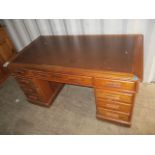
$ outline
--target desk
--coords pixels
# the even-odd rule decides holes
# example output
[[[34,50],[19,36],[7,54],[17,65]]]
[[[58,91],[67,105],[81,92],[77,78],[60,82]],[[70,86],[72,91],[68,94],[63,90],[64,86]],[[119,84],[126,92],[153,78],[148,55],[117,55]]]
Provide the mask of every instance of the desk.
[[[130,126],[135,97],[138,89],[138,83],[142,80],[143,74],[143,35],[90,35],[84,36],[41,36],[35,40],[21,51],[9,65],[9,70],[16,79],[27,98],[27,100],[33,103],[44,106],[49,107],[54,99],[62,88],[64,84],[70,84],[95,88],[94,89],[96,101],[96,117],[103,120],[108,120]]]

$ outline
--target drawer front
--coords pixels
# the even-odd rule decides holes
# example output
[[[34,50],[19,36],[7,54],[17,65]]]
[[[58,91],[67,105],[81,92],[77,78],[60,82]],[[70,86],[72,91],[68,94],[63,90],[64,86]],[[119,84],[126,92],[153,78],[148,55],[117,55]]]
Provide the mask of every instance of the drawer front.
[[[21,87],[24,92],[31,93],[36,93],[36,89],[35,88],[25,87],[21,86]]]
[[[30,94],[26,94],[28,100],[36,101],[40,101],[40,97],[39,97],[36,95]]]
[[[27,77],[27,79],[23,78],[19,77],[21,78],[17,77],[15,77],[15,78],[21,87],[21,88],[26,90],[30,89],[36,90],[35,89],[35,87],[33,82],[32,79],[28,79]],[[30,91],[31,91],[32,90],[30,90]]]
[[[29,76],[30,75],[30,71],[25,69],[18,69],[12,72],[13,77],[14,76],[23,76],[24,77],[25,76]]]
[[[97,98],[101,98],[111,101],[117,101],[121,102],[132,103],[134,98],[134,94],[129,93],[125,93],[113,91],[110,90],[96,89],[96,96]]]
[[[26,96],[28,100],[35,101],[44,101],[42,97],[38,92],[33,89],[30,89],[29,87],[29,91],[27,87],[27,89],[26,91],[24,87],[24,89],[22,88],[24,92],[24,93]]]
[[[37,92],[37,87],[33,85],[35,84],[33,83],[32,79],[28,79],[27,77],[27,79],[23,78],[19,77],[21,78],[17,77],[16,78],[16,79],[18,82],[21,88],[24,92],[26,96],[33,95],[31,94],[35,95],[39,94]]]
[[[33,84],[31,80],[27,78],[21,78],[23,77],[18,78],[20,77],[15,77],[15,78],[20,84],[27,85],[32,85]]]
[[[90,77],[83,76],[79,76],[64,74],[54,73],[50,73],[38,71],[33,71],[33,76],[37,78],[44,79],[51,81],[53,81],[57,82],[70,84],[81,85],[88,86],[92,86],[92,78]]]
[[[129,115],[124,114],[109,110],[107,110],[103,108],[98,108],[97,111],[97,115],[102,115],[100,116],[105,117],[106,120],[106,118],[109,119],[107,118],[111,119],[123,121],[125,121],[129,122],[130,120],[128,119],[130,119]]]
[[[96,104],[97,102],[97,107],[102,107],[107,109],[114,110],[126,113],[130,113],[131,111],[132,105],[131,104],[127,104],[119,102],[113,101],[114,102],[106,101],[101,99],[97,99]]]
[[[123,90],[134,91],[136,91],[136,82],[128,81],[111,80],[111,79],[96,78],[94,80],[94,85],[98,88],[106,87],[109,88],[115,88]]]

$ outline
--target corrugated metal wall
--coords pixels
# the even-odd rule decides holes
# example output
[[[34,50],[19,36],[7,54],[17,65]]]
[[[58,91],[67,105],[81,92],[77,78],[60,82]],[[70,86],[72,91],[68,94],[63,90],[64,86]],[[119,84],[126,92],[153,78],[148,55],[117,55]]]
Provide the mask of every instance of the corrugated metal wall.
[[[35,19],[14,20],[6,19],[4,21],[7,27],[9,33],[18,51],[19,51],[40,35],[57,35],[84,34],[124,34],[128,33],[132,34],[139,33],[144,34],[144,81],[147,82],[155,81],[155,27],[155,20],[137,20],[109,19],[111,20],[105,19],[106,20],[98,19],[81,19],[83,20],[77,19],[50,19],[52,20],[41,19],[33,20]]]

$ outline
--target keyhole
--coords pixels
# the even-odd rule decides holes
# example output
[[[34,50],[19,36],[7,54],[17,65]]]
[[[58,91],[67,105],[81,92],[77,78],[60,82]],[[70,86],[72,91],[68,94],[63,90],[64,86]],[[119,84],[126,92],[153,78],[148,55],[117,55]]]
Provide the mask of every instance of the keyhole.
[[[128,54],[128,51],[126,49],[125,54]]]

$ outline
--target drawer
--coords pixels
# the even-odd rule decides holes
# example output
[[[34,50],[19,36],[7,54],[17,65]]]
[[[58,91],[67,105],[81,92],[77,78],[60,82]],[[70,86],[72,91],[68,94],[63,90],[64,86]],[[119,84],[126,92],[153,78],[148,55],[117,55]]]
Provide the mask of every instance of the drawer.
[[[31,85],[32,83],[32,81],[30,79],[26,78],[20,78],[22,77],[18,78],[20,77],[15,77],[16,80],[21,84]]]
[[[70,84],[81,85],[88,86],[92,86],[92,77],[82,76],[71,75],[65,74],[56,73],[52,73],[37,71],[33,71],[33,76],[37,78],[45,79],[46,80],[53,81],[57,82]]]
[[[32,96],[30,95],[35,96],[38,98],[39,96],[37,92],[32,92],[24,91],[24,94],[27,96]]]
[[[41,99],[36,95],[30,94],[29,94],[25,94],[29,100],[37,101]]]
[[[13,71],[12,75],[15,76],[26,76],[30,74],[29,70],[23,69],[20,69]]]
[[[30,79],[26,78],[28,79],[23,78],[19,77],[21,78],[17,77],[15,77],[15,78],[24,92],[28,92],[33,93],[31,92],[36,92],[37,87],[33,85],[35,84],[33,82],[32,79]]]
[[[109,110],[102,108],[98,108],[97,111],[97,115],[99,115],[105,118],[105,119],[108,118],[106,119],[111,119],[116,120],[125,121],[129,122],[130,118],[129,115],[117,112],[110,110]]]
[[[100,99],[99,98],[96,102],[97,106],[97,109],[99,107],[103,107],[104,108],[118,111],[126,113],[130,113],[131,111],[132,105],[130,104],[123,103],[115,101],[110,101],[112,102],[104,100]]]
[[[27,93],[37,93],[36,89],[35,88],[25,87],[21,86],[22,90]]]
[[[100,89],[96,89],[96,97],[99,98],[105,99],[109,101],[117,101],[121,102],[132,103],[134,99],[134,94],[130,93],[118,92],[119,91],[115,92],[117,91],[106,90]]]
[[[95,78],[94,81],[94,85],[98,88],[106,87],[109,88],[114,88],[124,90],[132,91],[136,91],[136,82],[132,81],[125,81],[115,80],[109,79],[99,78]]]
[[[39,102],[43,102],[43,103],[48,101],[48,100],[44,98],[45,97],[41,95],[36,93],[25,93],[25,94],[27,98],[27,100],[29,100],[36,103]]]

